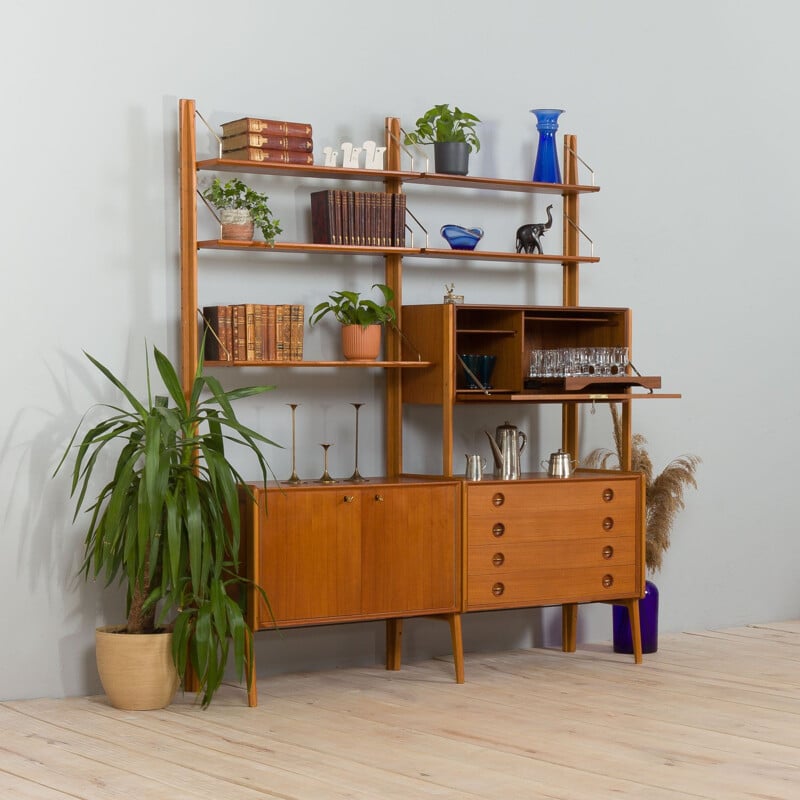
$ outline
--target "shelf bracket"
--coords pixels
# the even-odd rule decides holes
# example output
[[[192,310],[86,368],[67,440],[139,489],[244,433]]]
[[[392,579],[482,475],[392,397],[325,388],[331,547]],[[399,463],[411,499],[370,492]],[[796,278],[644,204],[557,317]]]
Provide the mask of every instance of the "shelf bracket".
[[[595,179],[595,172],[587,162],[582,158],[580,156],[575,149],[568,145],[570,144],[565,144],[566,149],[589,171],[591,178],[591,186],[596,186]]]
[[[414,154],[404,145],[402,141],[395,136],[391,131],[388,131],[388,135],[397,143],[401,150],[407,154],[411,160],[410,171],[414,173]],[[429,158],[423,154],[422,156],[425,161],[425,168],[424,172],[429,172]],[[401,127],[400,129],[405,137],[406,133]]]
[[[199,111],[195,108],[195,113],[200,119],[211,133],[217,141],[218,145],[218,152],[217,157],[221,159],[222,157],[222,140],[213,128],[206,120]]]
[[[594,257],[594,242],[577,223],[576,224],[569,215],[565,215],[566,221],[576,230],[589,242],[590,246],[590,253],[591,257]]]

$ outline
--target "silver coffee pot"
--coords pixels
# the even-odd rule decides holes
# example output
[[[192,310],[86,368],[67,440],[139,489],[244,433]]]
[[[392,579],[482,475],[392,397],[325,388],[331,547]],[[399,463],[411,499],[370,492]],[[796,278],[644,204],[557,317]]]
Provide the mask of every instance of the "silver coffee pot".
[[[570,477],[577,463],[574,459],[572,459],[570,453],[559,449],[558,451],[550,454],[549,461],[542,461],[541,466],[546,469],[549,476],[557,478],[566,478]]]
[[[506,480],[512,480],[519,479],[521,475],[520,456],[527,442],[527,435],[507,421],[503,425],[497,426],[494,438],[488,431],[484,431],[490,443],[494,460],[494,468],[493,473],[494,477]]]

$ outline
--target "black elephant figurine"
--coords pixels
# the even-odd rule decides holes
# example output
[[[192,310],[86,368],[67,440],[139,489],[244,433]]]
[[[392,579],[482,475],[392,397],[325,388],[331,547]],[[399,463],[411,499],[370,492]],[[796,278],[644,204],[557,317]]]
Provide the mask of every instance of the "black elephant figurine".
[[[551,214],[552,204],[546,207],[547,221],[544,223],[536,223],[523,225],[517,229],[516,236],[516,252],[530,254],[537,253],[542,254],[541,236],[552,226],[553,219]]]

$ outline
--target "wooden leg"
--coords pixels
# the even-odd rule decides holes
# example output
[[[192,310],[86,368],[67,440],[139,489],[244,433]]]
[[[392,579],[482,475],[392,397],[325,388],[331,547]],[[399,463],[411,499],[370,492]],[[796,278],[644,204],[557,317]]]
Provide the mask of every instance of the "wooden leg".
[[[465,682],[461,620],[460,614],[448,614],[446,616],[450,627],[454,662],[456,681],[457,685]]]
[[[577,645],[577,620],[578,604],[562,604],[562,650],[565,652],[575,652]]]
[[[386,619],[386,669],[396,671],[401,669],[403,618]]]
[[[631,628],[631,638],[633,649],[635,664],[642,664],[642,646],[639,607],[639,598],[623,600],[622,603],[627,609]]]

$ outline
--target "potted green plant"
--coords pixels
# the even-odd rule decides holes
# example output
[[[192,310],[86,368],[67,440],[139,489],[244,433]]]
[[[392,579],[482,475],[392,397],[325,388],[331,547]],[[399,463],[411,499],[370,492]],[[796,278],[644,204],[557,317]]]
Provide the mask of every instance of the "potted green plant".
[[[391,303],[394,297],[394,291],[385,284],[375,283],[371,288],[380,290],[383,297],[383,302],[361,297],[361,293],[344,290],[333,292],[328,299],[317,304],[309,317],[309,323],[312,327],[329,313],[342,325],[342,346],[344,357],[349,360],[376,360],[380,350],[380,339],[381,327],[385,324],[394,324],[397,315]]]
[[[447,104],[439,104],[431,108],[416,121],[414,130],[405,134],[404,144],[434,144],[435,172],[440,173],[467,175],[469,152],[480,150],[480,142],[474,127],[481,121],[477,116],[463,111],[457,106],[452,108]]]
[[[226,454],[226,441],[254,454],[264,481],[268,466],[258,444],[274,443],[238,421],[231,403],[275,387],[257,386],[224,391],[216,378],[202,373],[202,352],[189,393],[184,395],[176,370],[164,354],[153,347],[154,362],[168,394],[152,396],[149,358],[147,361],[147,397],[141,401],[109,369],[87,353],[87,358],[125,398],[127,405],[99,404],[109,412],[79,439],[86,414],[76,428],[56,469],[57,473],[74,452],[70,495],[76,499],[74,522],[83,509],[89,513],[81,572],[87,580],[103,577],[107,585],[115,581],[126,586],[127,625],[98,630],[98,670],[111,704],[126,708],[162,707],[170,702],[180,676],[191,666],[205,708],[222,682],[232,642],[233,662],[240,678],[252,654],[252,633],[245,619],[244,579],[239,570],[241,531],[238,487],[244,482]],[[131,698],[132,680],[141,678],[145,684],[159,683],[132,666],[130,649],[152,639],[162,654],[166,653],[167,686],[160,700]],[[122,670],[126,686],[113,686],[116,647],[124,647]],[[106,470],[108,452],[115,451],[109,477]],[[98,482],[102,486],[94,500],[89,498]],[[248,687],[253,677],[247,669]]]
[[[216,176],[201,195],[220,212],[219,220],[222,227],[222,239],[252,240],[255,227],[259,228],[267,244],[273,245],[276,236],[282,232],[279,220],[275,219],[268,205],[268,196],[253,189],[238,178],[231,179],[223,184]]]
[[[645,560],[647,571],[652,574],[661,570],[664,553],[670,548],[672,527],[677,513],[684,508],[684,494],[687,487],[697,488],[695,473],[702,459],[689,453],[671,460],[660,473],[656,474],[647,449],[647,440],[641,433],[631,436],[631,470],[643,473],[645,482],[645,521],[646,525]],[[658,588],[652,581],[646,580],[645,596],[640,603],[640,618],[643,652],[657,651],[658,611]],[[615,446],[614,451],[603,448],[594,449],[581,463],[584,467],[608,469],[616,461],[617,469],[621,463],[623,438],[621,418],[616,404],[610,404]],[[614,606],[614,648],[616,652],[631,653],[630,626],[627,609],[621,606]]]

